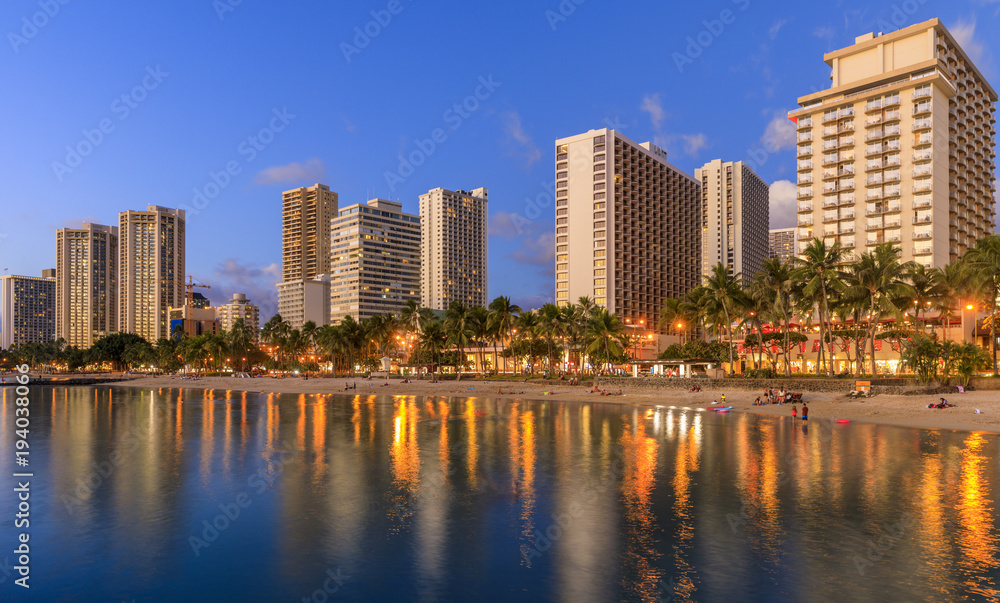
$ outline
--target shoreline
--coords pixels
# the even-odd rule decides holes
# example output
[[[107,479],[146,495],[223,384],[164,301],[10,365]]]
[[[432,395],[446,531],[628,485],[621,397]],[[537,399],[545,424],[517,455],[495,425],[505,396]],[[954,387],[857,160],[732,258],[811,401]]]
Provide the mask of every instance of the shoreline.
[[[649,406],[705,408],[716,403],[722,392],[651,391],[646,388],[622,388],[623,396],[602,396],[583,386],[577,386],[478,380],[437,382],[417,381],[406,383],[396,380],[386,381],[343,378],[284,379],[262,378],[205,377],[197,380],[172,376],[133,378],[119,382],[104,382],[100,386],[244,391],[250,393],[349,395],[403,395],[465,397],[618,404]],[[994,391],[976,391],[945,396],[955,408],[928,410],[927,405],[941,396],[880,395],[866,400],[848,400],[843,394],[824,392],[805,392],[803,398],[809,407],[809,417],[815,419],[846,419],[855,422],[923,429],[939,429],[1000,434],[1000,395]],[[792,404],[752,406],[752,402],[761,392],[734,390],[726,393],[726,405],[733,405],[733,412],[747,412],[761,415],[790,417]],[[344,385],[355,383],[358,389],[344,391]],[[980,409],[983,414],[975,414],[974,409]]]

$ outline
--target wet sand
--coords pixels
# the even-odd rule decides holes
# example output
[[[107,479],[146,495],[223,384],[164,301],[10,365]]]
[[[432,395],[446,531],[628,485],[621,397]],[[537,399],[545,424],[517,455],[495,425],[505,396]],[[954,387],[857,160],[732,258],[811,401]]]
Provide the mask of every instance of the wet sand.
[[[718,403],[720,391],[689,393],[682,390],[623,389],[623,396],[605,396],[589,392],[585,386],[556,385],[510,381],[484,381],[476,379],[431,383],[426,380],[403,383],[399,380],[374,380],[334,378],[300,379],[207,377],[196,380],[173,376],[142,377],[114,384],[118,386],[149,388],[213,389],[269,393],[305,394],[389,395],[441,396],[520,399],[542,401],[554,400],[576,402],[616,403],[629,405],[704,408]],[[880,395],[866,400],[850,400],[843,394],[805,392],[803,399],[808,405],[810,419],[847,419],[851,421],[910,427],[1000,433],[1000,391],[981,391],[945,395],[955,408],[928,409],[927,404],[938,401],[939,396],[902,396]],[[735,390],[726,393],[726,404],[734,407],[733,411],[791,417],[792,407],[787,404],[754,407],[751,403],[763,392]],[[356,384],[358,389],[345,391],[345,384]]]

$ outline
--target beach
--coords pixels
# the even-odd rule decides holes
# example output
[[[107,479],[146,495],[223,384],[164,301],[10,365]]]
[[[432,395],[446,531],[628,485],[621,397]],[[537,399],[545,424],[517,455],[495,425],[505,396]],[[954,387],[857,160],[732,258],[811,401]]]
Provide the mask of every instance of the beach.
[[[137,377],[109,385],[144,388],[161,388],[206,389],[288,394],[397,395],[466,397],[622,404],[653,407],[700,408],[717,405],[721,390],[692,393],[679,389],[650,390],[646,388],[622,388],[622,395],[607,396],[592,392],[584,385],[572,386],[564,384],[473,379],[432,383],[425,379],[404,383],[398,379],[369,381],[363,378],[262,378],[204,377],[196,380],[177,376]],[[927,408],[928,404],[939,402],[939,395],[879,395],[869,399],[849,400],[845,394],[806,392],[802,398],[808,405],[810,419],[843,419],[859,422],[920,428],[1000,433],[1000,394],[996,391],[979,391],[944,395],[956,407],[943,409]],[[791,417],[792,404],[752,406],[753,401],[764,392],[735,390],[726,393],[726,405],[733,405],[733,411]],[[345,385],[354,386],[358,389],[345,391]],[[797,405],[800,417],[802,405]]]

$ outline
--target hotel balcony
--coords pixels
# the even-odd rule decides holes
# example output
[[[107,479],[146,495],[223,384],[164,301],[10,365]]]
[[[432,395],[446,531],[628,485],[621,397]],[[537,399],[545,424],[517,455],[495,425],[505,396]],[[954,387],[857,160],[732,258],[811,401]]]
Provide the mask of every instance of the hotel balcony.
[[[932,222],[932,218],[929,216],[913,216],[912,221],[913,224],[923,224]]]
[[[928,255],[933,254],[933,246],[920,246],[913,248],[913,255],[917,256],[920,255]]]

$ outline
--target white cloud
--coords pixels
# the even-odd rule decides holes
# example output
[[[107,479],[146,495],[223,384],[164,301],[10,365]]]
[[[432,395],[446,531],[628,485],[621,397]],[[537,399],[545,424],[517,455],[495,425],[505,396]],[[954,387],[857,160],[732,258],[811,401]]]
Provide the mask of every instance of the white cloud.
[[[503,117],[505,124],[505,132],[510,139],[517,143],[520,147],[527,166],[529,166],[533,163],[541,158],[541,152],[535,144],[530,136],[524,131],[519,114],[512,111],[504,114]]]
[[[254,184],[261,185],[290,184],[304,186],[312,185],[325,179],[326,172],[323,160],[316,158],[312,158],[303,163],[294,162],[289,164],[269,167],[258,173],[254,178]]]
[[[837,34],[835,28],[827,26],[821,26],[814,28],[811,35],[814,37],[832,42]]]
[[[797,134],[796,128],[793,122],[788,119],[786,112],[782,111],[776,113],[768,124],[761,139],[765,149],[769,152],[775,152],[796,147]]]
[[[796,222],[797,200],[797,185],[789,180],[779,180],[771,184],[769,192],[770,229],[794,227]]]
[[[699,151],[707,146],[707,140],[704,133],[699,133],[695,134],[687,134],[681,135],[682,140],[683,140],[685,153],[693,157],[697,155]]]
[[[976,39],[976,19],[974,16],[970,21],[960,20],[956,22],[948,28],[958,43],[965,52],[975,63],[980,63],[984,60],[985,47],[983,43]]]
[[[645,112],[649,113],[654,129],[659,130],[663,123],[667,115],[663,108],[659,93],[650,95],[648,94],[643,97],[640,109]]]
[[[527,236],[522,239],[520,247],[507,256],[518,263],[554,270],[555,244],[555,236],[552,228],[531,236]]]
[[[519,214],[500,211],[497,211],[490,216],[489,223],[489,231],[490,235],[509,240],[521,235],[531,225],[531,221]]]
[[[790,21],[787,19],[781,19],[773,24],[768,31],[768,35],[771,40],[775,39],[783,26],[787,24]]]

